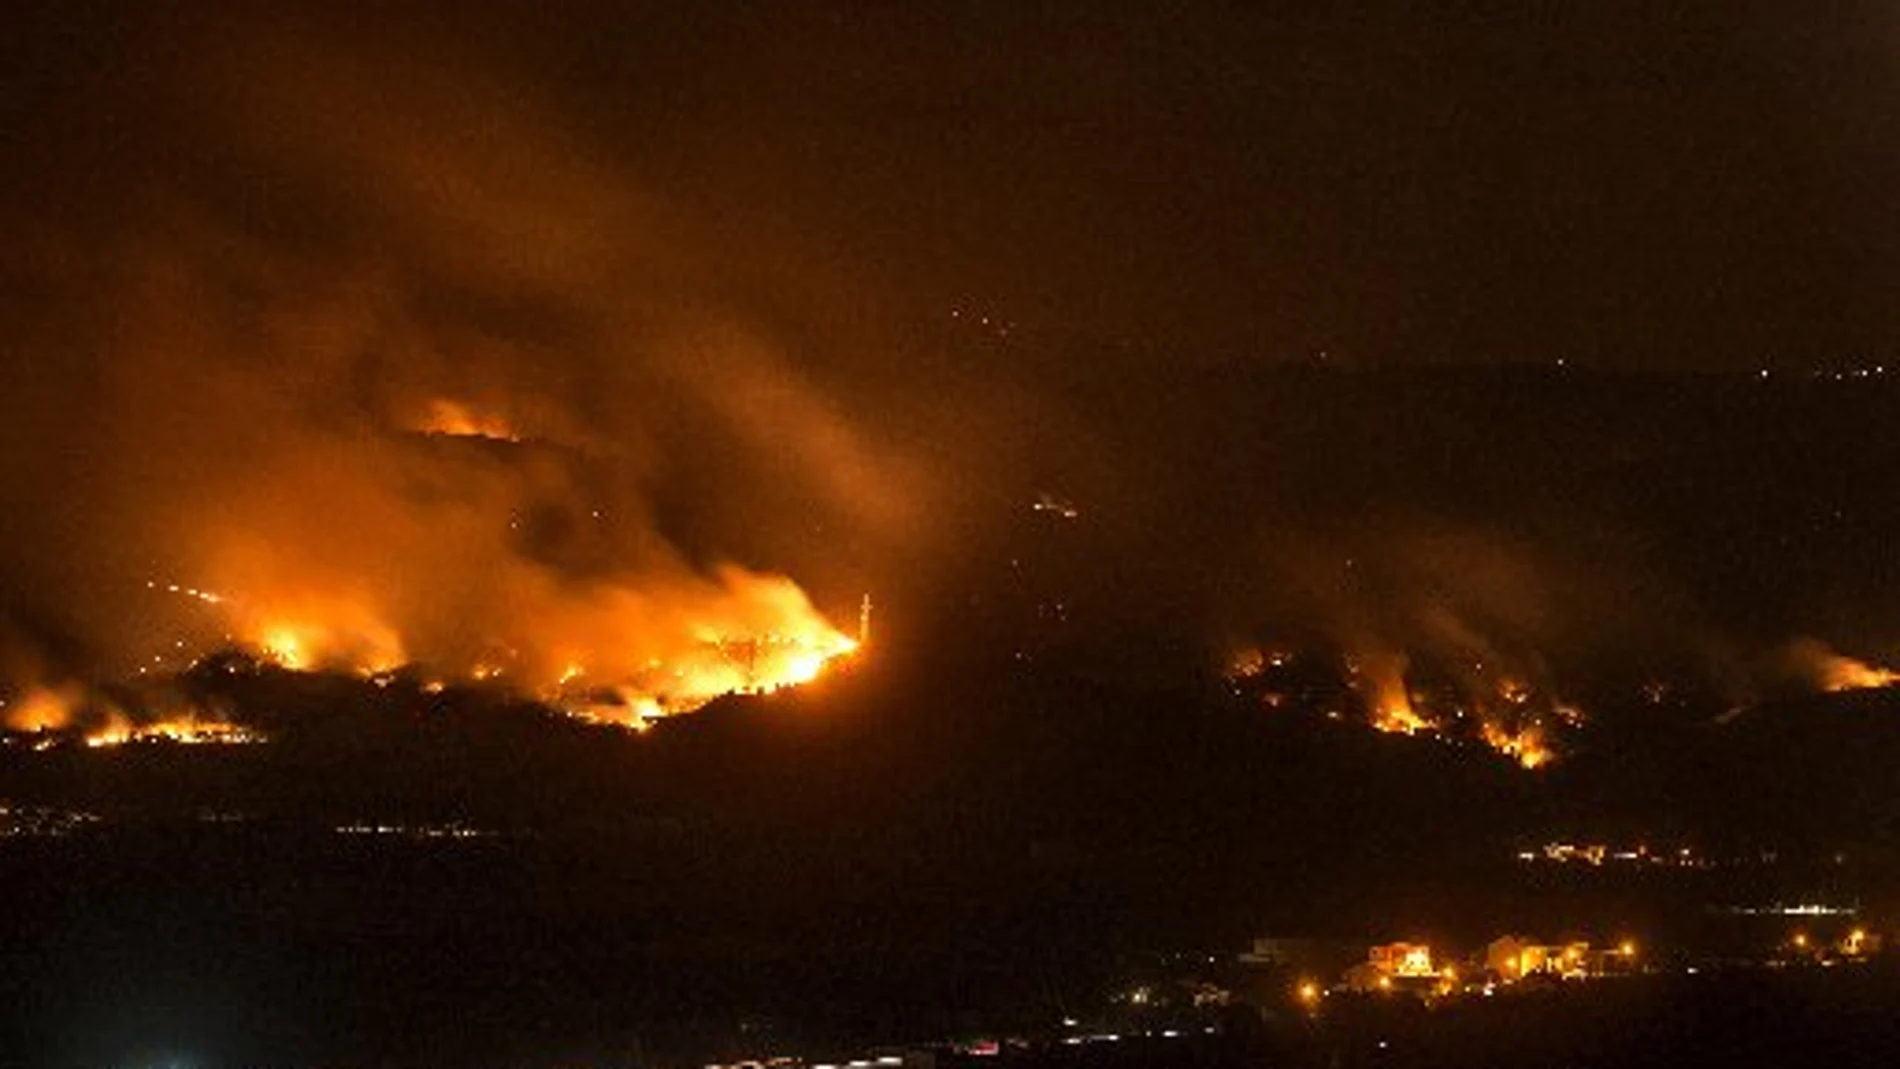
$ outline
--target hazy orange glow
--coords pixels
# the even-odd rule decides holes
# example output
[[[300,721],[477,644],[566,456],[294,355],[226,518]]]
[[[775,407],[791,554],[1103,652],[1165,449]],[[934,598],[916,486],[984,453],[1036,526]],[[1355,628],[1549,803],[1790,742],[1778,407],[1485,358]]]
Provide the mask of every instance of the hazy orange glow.
[[[1887,687],[1900,682],[1900,674],[1881,666],[1843,656],[1835,656],[1822,666],[1821,687],[1829,692]]]
[[[265,658],[285,668],[298,671],[326,668],[349,669],[366,675],[393,670],[406,662],[403,645],[394,631],[358,605],[339,602],[325,604],[320,602],[307,604],[303,611],[293,616],[266,617],[264,621],[244,629],[243,633]]]
[[[7,728],[14,731],[34,732],[64,729],[74,720],[78,698],[72,693],[40,687],[29,689],[8,706],[5,722]]]
[[[1900,684],[1900,674],[1882,665],[1854,658],[1838,652],[1826,643],[1812,638],[1801,638],[1788,643],[1780,652],[1782,668],[1790,677],[1823,692],[1837,692],[1888,687]]]
[[[507,421],[491,413],[479,412],[464,403],[448,399],[438,398],[430,401],[416,427],[419,432],[454,437],[483,438],[504,441],[519,441],[520,437]]]

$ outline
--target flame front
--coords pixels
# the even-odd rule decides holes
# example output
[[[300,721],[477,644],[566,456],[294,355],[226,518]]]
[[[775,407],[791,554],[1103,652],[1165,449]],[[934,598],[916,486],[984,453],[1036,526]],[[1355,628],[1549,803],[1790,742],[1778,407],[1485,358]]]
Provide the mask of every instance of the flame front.
[[[304,598],[249,614],[239,623],[240,633],[265,659],[291,670],[302,671],[323,668],[348,669],[366,676],[395,669],[407,662],[401,637],[363,602],[344,599]]]
[[[1328,687],[1318,679],[1331,671],[1321,659],[1285,652],[1244,651],[1231,659],[1228,675],[1238,693],[1252,694],[1267,708],[1305,707],[1334,719],[1361,718],[1367,726],[1382,732],[1440,738],[1485,746],[1531,770],[1554,761],[1558,751],[1553,732],[1582,725],[1585,718],[1579,709],[1555,699],[1548,686],[1532,683],[1533,676],[1496,672],[1496,653],[1486,652],[1491,661],[1463,653],[1444,659],[1459,668],[1446,681],[1414,683],[1411,677],[1412,661],[1407,655],[1376,648],[1347,654],[1341,663],[1347,695],[1344,704],[1328,696]]]
[[[86,733],[83,740],[88,748],[110,747],[143,742],[165,742],[190,745],[207,744],[244,744],[264,741],[264,737],[256,731],[236,723],[211,719],[201,719],[191,713],[150,723],[134,723],[118,715],[113,716],[105,726]]]
[[[264,661],[290,671],[342,671],[378,680],[394,669],[412,663],[426,671],[437,693],[445,682],[459,681],[514,689],[581,718],[640,729],[658,718],[694,710],[723,695],[765,693],[813,682],[836,660],[856,652],[859,643],[832,626],[789,579],[726,565],[705,580],[638,588],[605,584],[582,595],[546,582],[527,583],[509,598],[526,609],[519,620],[471,620],[457,643],[433,639],[412,645],[373,598],[363,593],[316,593],[295,583],[263,583],[214,603],[226,615],[234,639]],[[133,731],[121,722],[92,733],[100,744],[144,738],[217,734],[201,721],[170,732],[155,724]],[[52,694],[37,694],[9,720],[67,724],[72,718]]]

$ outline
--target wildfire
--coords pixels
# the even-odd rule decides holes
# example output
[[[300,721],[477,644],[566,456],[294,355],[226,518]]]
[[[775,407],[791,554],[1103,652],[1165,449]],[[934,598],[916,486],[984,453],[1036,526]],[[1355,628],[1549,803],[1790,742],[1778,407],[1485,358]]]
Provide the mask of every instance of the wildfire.
[[[1410,946],[1405,949],[1396,963],[1394,971],[1397,975],[1408,976],[1426,976],[1437,975],[1433,967],[1431,951],[1428,946]]]
[[[43,687],[35,687],[29,689],[7,707],[5,723],[9,730],[28,733],[62,730],[74,721],[80,698],[69,689],[56,690]]]
[[[1543,731],[1533,725],[1514,733],[1495,722],[1487,722],[1482,729],[1483,740],[1500,753],[1515,759],[1524,769],[1535,769],[1550,762],[1553,755],[1544,743]]]
[[[660,718],[691,712],[726,694],[764,694],[814,682],[838,659],[855,653],[860,643],[832,626],[789,579],[725,566],[706,579],[650,589],[608,586],[578,597],[565,590],[530,586],[521,591],[521,618],[470,622],[476,654],[429,642],[412,658],[410,644],[375,599],[361,592],[312,593],[308,588],[261,583],[237,596],[198,599],[216,607],[237,642],[262,661],[291,672],[346,671],[386,688],[404,665],[424,671],[424,692],[437,693],[458,680],[514,689],[578,718],[641,730]],[[230,741],[236,727],[200,717],[138,726],[121,717],[83,737],[95,747],[160,738],[187,742]],[[26,694],[7,719],[17,731],[84,723],[72,698],[40,689]]]
[[[1484,661],[1469,661],[1446,682],[1413,682],[1410,659],[1404,654],[1378,651],[1349,654],[1342,659],[1345,686],[1357,697],[1357,705],[1368,727],[1384,732],[1482,744],[1530,770],[1551,763],[1558,753],[1553,732],[1581,726],[1585,718],[1580,709],[1562,702],[1527,676],[1487,672]],[[1253,693],[1266,708],[1281,708],[1302,701],[1334,720],[1345,716],[1325,685],[1290,683],[1275,671],[1283,668],[1308,678],[1324,679],[1326,664],[1289,653],[1247,650],[1230,659],[1228,678],[1238,693]]]
[[[1900,673],[1879,665],[1841,654],[1825,643],[1811,638],[1802,638],[1787,644],[1780,652],[1782,667],[1792,677],[1825,692],[1836,692],[1882,688],[1900,684]]]
[[[643,729],[658,719],[696,710],[716,698],[730,694],[765,694],[810,683],[820,677],[835,660],[856,653],[859,643],[819,622],[817,629],[803,637],[776,635],[740,640],[707,639],[692,655],[654,665],[622,683],[570,697],[564,689],[580,677],[565,672],[548,697],[554,705],[581,719]],[[613,700],[602,700],[601,693],[614,695]]]
[[[1900,682],[1900,674],[1890,669],[1844,656],[1836,656],[1829,660],[1822,668],[1821,687],[1830,692],[1888,687]]]
[[[151,720],[148,714],[129,715],[105,696],[71,684],[58,688],[34,687],[6,705],[5,728],[9,731],[39,736],[32,748],[42,750],[74,742],[94,748],[160,741],[187,744],[214,743],[234,744],[264,741],[261,735],[253,729],[189,707]]]
[[[1373,721],[1373,726],[1380,731],[1390,733],[1415,734],[1428,729],[1428,723],[1416,714],[1407,696],[1402,695],[1382,703],[1378,706]]]
[[[105,727],[89,732],[82,739],[88,748],[110,747],[136,743],[163,742],[192,745],[203,744],[237,745],[265,741],[264,737],[252,729],[230,722],[215,720],[203,720],[187,716],[136,725],[122,717],[115,716]]]
[[[399,635],[361,602],[341,599],[296,599],[302,602],[278,615],[261,613],[254,619],[242,621],[240,633],[267,660],[291,671],[306,671],[321,668],[345,668],[367,676],[394,670],[408,661]]]
[[[1385,732],[1411,735],[1429,729],[1431,725],[1416,711],[1405,680],[1406,659],[1402,656],[1381,654],[1357,659],[1352,663],[1360,666],[1355,673],[1355,688],[1366,696],[1373,728]]]
[[[467,404],[446,398],[438,398],[430,401],[415,428],[422,433],[450,437],[476,438],[512,442],[521,441],[520,437],[507,421],[491,413],[478,412]]]

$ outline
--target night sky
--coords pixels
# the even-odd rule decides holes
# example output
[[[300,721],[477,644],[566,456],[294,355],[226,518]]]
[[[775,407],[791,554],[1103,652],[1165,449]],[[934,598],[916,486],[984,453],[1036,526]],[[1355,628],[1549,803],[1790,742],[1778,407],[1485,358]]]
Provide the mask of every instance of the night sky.
[[[5,49],[8,213],[19,223],[119,234],[180,203],[301,253],[391,237],[364,202],[391,196],[363,156],[449,144],[474,158],[431,161],[439,174],[405,191],[467,226],[469,213],[559,211],[580,228],[666,229],[707,277],[692,284],[791,317],[813,314],[814,291],[902,316],[940,314],[965,301],[1047,335],[1222,359],[1293,358],[1323,350],[1366,363],[1575,359],[1610,365],[1724,368],[1881,352],[1892,343],[1895,68],[1893,15],[1875,4],[1606,5],[1381,5],[1320,13],[1301,5],[935,5],[927,12],[808,5],[733,12],[662,5],[538,4],[503,16],[421,4],[352,14],[317,5],[265,15],[254,5],[69,5],[17,19]],[[615,210],[563,181],[595,181],[642,205],[639,220],[601,218]]]

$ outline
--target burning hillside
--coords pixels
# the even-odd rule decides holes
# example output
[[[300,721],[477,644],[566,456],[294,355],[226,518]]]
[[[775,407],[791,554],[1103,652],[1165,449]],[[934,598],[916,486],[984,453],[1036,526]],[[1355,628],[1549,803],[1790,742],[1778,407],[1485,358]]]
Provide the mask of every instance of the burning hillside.
[[[1247,649],[1232,660],[1225,676],[1236,692],[1268,708],[1306,711],[1337,720],[1353,720],[1383,732],[1428,737],[1487,747],[1531,770],[1546,764],[1559,754],[1562,737],[1585,723],[1582,712],[1530,677],[1471,656],[1450,660],[1430,660],[1389,653],[1349,653],[1336,657],[1289,651]]]
[[[226,645],[194,650],[180,639],[171,653],[135,670],[138,685],[103,688],[78,684],[26,686],[0,705],[0,717],[9,731],[50,739],[72,738],[94,747],[140,742],[237,743],[264,741],[263,733],[234,721],[175,685],[180,677],[215,663],[227,674],[263,664],[289,672],[325,672],[355,677],[384,688],[401,673],[424,681],[422,691],[435,694],[449,684],[505,690],[582,719],[642,729],[658,718],[690,712],[723,695],[761,693],[811,682],[836,659],[855,652],[859,643],[830,626],[790,580],[728,568],[694,600],[661,605],[652,592],[605,591],[598,611],[566,617],[554,612],[490,632],[481,658],[465,662],[410,661],[402,638],[365,602],[355,599],[304,597],[279,600],[230,596],[164,585],[207,604],[222,618]],[[678,631],[655,631],[652,616],[662,609],[671,613]],[[615,620],[614,612],[632,614],[634,619]]]
[[[1845,655],[1815,639],[1801,639],[1787,645],[1780,653],[1781,668],[1796,684],[1831,693],[1890,687],[1900,684],[1900,673],[1880,665]]]
[[[289,671],[374,678],[401,668],[438,687],[473,682],[590,718],[635,726],[733,695],[809,682],[856,646],[780,568],[813,583],[821,601],[858,597],[869,559],[917,495],[828,392],[808,353],[860,342],[823,325],[846,321],[811,293],[807,317],[781,315],[754,257],[726,256],[538,98],[456,52],[423,58],[407,45],[373,55],[247,23],[194,41],[200,61],[141,73],[182,84],[207,153],[284,192],[234,214],[229,195],[196,185],[192,165],[165,173],[98,229],[49,216],[0,265],[36,299],[3,309],[9,345],[44,356],[13,363],[0,404],[9,460],[0,476],[0,518],[8,549],[0,600],[0,715],[14,731],[78,731],[105,741],[228,739],[226,714],[159,692],[219,651],[236,650]]]
[[[1577,705],[1558,696],[1540,657],[1522,657],[1507,662],[1496,653],[1460,651],[1406,655],[1383,651],[1334,653],[1289,647],[1248,648],[1231,658],[1224,675],[1235,693],[1267,709],[1299,712],[1358,723],[1380,731],[1490,748],[1528,769],[1541,767],[1574,751],[1591,721]],[[1720,679],[1700,677],[1685,667],[1682,678],[1649,677],[1627,694],[1601,688],[1591,693],[1600,711],[1682,709],[1686,701],[1696,722],[1717,726],[1732,723],[1766,704],[1799,702],[1817,696],[1889,690],[1900,684],[1900,674],[1879,664],[1848,656],[1815,639],[1803,637],[1747,662],[1746,671]]]

